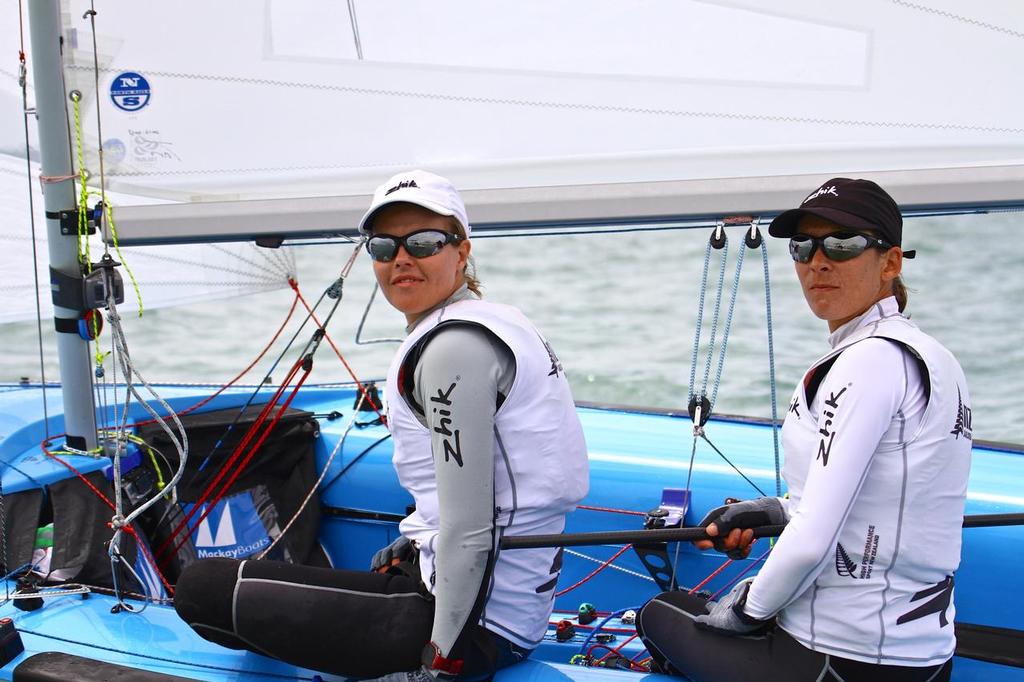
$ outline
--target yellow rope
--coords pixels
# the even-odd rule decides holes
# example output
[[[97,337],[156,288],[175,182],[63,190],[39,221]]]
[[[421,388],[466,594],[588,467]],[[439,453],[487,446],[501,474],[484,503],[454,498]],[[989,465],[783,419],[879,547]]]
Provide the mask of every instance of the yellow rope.
[[[76,148],[80,189],[78,203],[78,247],[79,261],[85,274],[91,273],[92,268],[90,246],[88,231],[88,202],[90,196],[100,197],[110,227],[114,249],[132,284],[138,305],[138,316],[142,316],[144,311],[141,294],[136,278],[120,250],[112,209],[101,188],[100,192],[90,191],[87,185],[87,173],[84,160],[84,150],[80,103],[80,97],[72,98],[74,115]],[[93,315],[91,321],[95,351],[94,359],[97,367],[102,367],[106,357],[110,355],[109,351],[103,353],[98,342],[100,332],[99,321],[96,315]]]
[[[124,266],[134,289],[138,305],[138,316],[143,317],[143,303],[141,293],[136,279],[125,258],[120,250],[116,228],[113,216],[112,208],[109,203],[104,202],[104,209],[106,213],[108,223],[110,227],[112,240],[115,251],[120,261]]]
[[[78,218],[78,246],[79,262],[83,266],[83,270],[87,275],[91,270],[90,248],[87,231],[87,204],[88,200],[87,177],[84,160],[84,152],[82,140],[82,130],[80,108],[80,98],[72,97],[75,126],[79,181]]]
[[[157,488],[162,491],[166,485],[162,475],[162,471],[157,461],[155,451],[144,439],[132,434],[127,434],[128,440],[144,448],[150,458],[157,477]]]
[[[80,108],[80,97],[72,97],[75,125],[76,153],[77,151],[79,183],[80,188],[78,204],[78,245],[79,261],[85,274],[89,274],[92,268],[88,230],[88,203],[89,191],[87,187],[87,175],[84,159],[84,150]],[[107,354],[102,352],[98,341],[100,333],[99,321],[94,313],[90,319],[95,350],[94,360],[97,367],[101,368]]]

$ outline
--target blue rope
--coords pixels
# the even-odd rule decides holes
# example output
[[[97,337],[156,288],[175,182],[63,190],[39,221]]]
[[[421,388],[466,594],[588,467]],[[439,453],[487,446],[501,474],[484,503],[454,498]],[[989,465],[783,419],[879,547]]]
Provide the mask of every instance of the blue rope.
[[[713,387],[713,391],[709,403],[712,408],[714,407],[717,397],[726,356],[727,346],[730,331],[738,292],[740,284],[740,277],[744,260],[745,248],[745,244],[741,244],[738,256],[729,306],[728,309],[725,327],[723,333],[721,349]]]
[[[782,493],[778,425],[776,383],[773,338],[773,330],[770,282],[767,250],[765,241],[762,237],[761,251],[764,274],[767,336],[770,380],[771,417],[773,439],[775,475],[776,479],[776,496],[781,497]]]
[[[701,388],[701,396],[707,396],[707,387],[716,339],[722,294],[724,287],[724,277],[727,264],[728,246],[728,240],[724,233],[723,228],[723,237],[725,242],[721,250],[722,254],[717,288],[712,321],[712,328],[710,336],[706,362],[705,363],[704,375]]]
[[[691,370],[688,391],[688,403],[694,398],[694,387],[696,379],[696,368],[699,355],[699,345],[702,327],[702,323],[711,251],[711,245],[709,241],[706,247],[699,297],[694,339],[693,351],[691,359]]]
[[[613,618],[619,617],[627,611],[632,610],[639,612],[643,605],[638,606],[628,607],[614,611],[597,624],[590,632],[584,640],[579,651],[580,654],[585,654],[589,648],[589,644],[595,635]]]

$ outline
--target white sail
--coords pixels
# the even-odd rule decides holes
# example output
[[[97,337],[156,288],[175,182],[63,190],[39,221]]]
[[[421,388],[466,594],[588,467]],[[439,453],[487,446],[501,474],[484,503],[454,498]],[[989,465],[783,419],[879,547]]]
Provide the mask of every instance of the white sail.
[[[111,250],[112,257],[125,263],[138,281],[144,310],[255,293],[287,287],[289,278],[297,276],[291,249],[264,249],[247,242],[210,245],[124,247],[119,254]],[[0,253],[3,259],[5,276],[0,283],[0,295],[6,303],[0,309],[0,324],[35,319],[37,313],[35,283],[38,275],[40,308],[43,319],[53,318],[43,202],[38,180],[39,166],[32,163],[32,183],[28,183],[25,159],[0,154],[0,190],[5,198],[0,208]],[[125,287],[125,301],[120,310],[125,313],[137,310],[139,302],[125,268],[120,268]],[[30,185],[34,196],[35,228],[35,257],[34,261],[28,194]],[[98,261],[105,247],[98,237],[92,237],[90,247],[91,261]],[[126,197],[113,192],[109,198],[115,203]]]
[[[37,313],[35,284],[38,277],[40,310],[45,320],[53,316],[48,261],[47,233],[38,165],[35,161],[27,166],[22,96],[16,67],[0,69],[0,192],[5,199],[0,206],[0,248],[6,272],[0,287],[5,304],[0,310],[0,323],[35,319]],[[238,243],[212,246],[152,247],[125,247],[120,254],[138,282],[144,308],[149,309],[242,295],[287,287],[289,279],[296,276],[294,257],[289,249],[264,249],[251,244]],[[95,113],[91,120],[83,119],[84,151],[91,160],[85,163],[91,173],[90,186],[99,184],[98,166],[95,162]],[[108,193],[108,202],[115,206],[152,204],[157,200],[142,194],[129,194],[113,191]],[[14,42],[19,34],[17,11],[0,14],[0,28],[5,39]],[[126,294],[122,312],[137,311],[139,301],[125,268],[121,268]],[[38,148],[34,117],[29,117],[29,155],[34,158]],[[90,252],[94,263],[103,254],[104,246],[99,236],[91,238]],[[29,194],[31,190],[35,221],[35,240],[33,244]],[[29,107],[34,107],[32,83],[29,77]],[[123,259],[116,253],[111,253],[117,261]],[[90,199],[90,207],[99,199]],[[120,219],[115,208],[115,222]]]
[[[459,0],[428,2],[270,0],[241,13],[236,6],[188,0],[158,13],[121,0],[99,7],[96,23],[99,93],[95,93],[91,28],[84,0],[67,0],[67,84],[84,91],[87,121],[101,107],[110,188],[180,202],[174,206],[122,210],[125,240],[189,241],[200,235],[236,240],[259,234],[317,234],[351,229],[375,184],[396,169],[420,166],[448,174],[464,189],[476,224],[643,220],[771,211],[792,205],[794,195],[826,176],[853,175],[878,178],[910,209],[1018,205],[1024,200],[1024,129],[1019,120],[1024,94],[1015,86],[1024,57],[1024,17],[1016,0],[998,0],[969,6],[950,0],[875,0],[839,5],[797,0],[766,4],[755,0],[529,1],[499,6]]]

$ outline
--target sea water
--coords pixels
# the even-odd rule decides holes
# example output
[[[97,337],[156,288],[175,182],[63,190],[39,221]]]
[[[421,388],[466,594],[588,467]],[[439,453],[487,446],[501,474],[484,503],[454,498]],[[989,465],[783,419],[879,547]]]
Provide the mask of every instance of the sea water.
[[[704,296],[701,342],[694,362],[694,342],[709,229],[602,234],[489,238],[482,234],[473,239],[473,255],[486,298],[520,307],[548,338],[563,364],[578,400],[666,408],[685,408],[691,388],[718,392],[713,412],[768,417],[773,412],[762,251],[741,248],[742,230],[731,230],[724,277],[720,268],[721,252],[713,251]],[[903,246],[917,250],[917,259],[904,261],[904,278],[910,290],[911,319],[951,350],[963,365],[970,385],[973,429],[975,438],[1024,444],[1024,259],[1014,236],[1019,213],[908,219]],[[281,325],[295,296],[285,287],[277,292],[148,312],[141,318],[124,316],[132,361],[150,382],[227,382],[253,361]],[[784,416],[793,388],[810,362],[826,350],[827,326],[807,309],[783,240],[767,239],[777,414]],[[360,379],[382,378],[397,342],[366,343],[367,339],[402,338],[405,320],[378,295],[366,317],[358,345],[355,334],[373,291],[372,265],[363,254],[345,282],[343,296],[327,327],[331,338]],[[293,246],[302,294],[313,305],[338,274],[353,245],[340,243]],[[35,322],[0,327],[0,381],[41,378]],[[313,332],[310,325],[298,331],[305,312],[300,304],[277,344],[242,381],[255,384],[269,375],[272,383],[284,378],[286,366]],[[352,378],[326,342],[318,351],[310,381],[328,383]],[[51,321],[43,322],[46,380],[58,379]],[[739,251],[745,254],[731,325],[726,324]],[[281,362],[273,366],[286,341],[297,333],[296,343]],[[717,325],[713,317],[721,278],[723,282]],[[326,298],[317,315],[326,316],[333,301]],[[107,361],[108,378],[113,376],[113,362]]]

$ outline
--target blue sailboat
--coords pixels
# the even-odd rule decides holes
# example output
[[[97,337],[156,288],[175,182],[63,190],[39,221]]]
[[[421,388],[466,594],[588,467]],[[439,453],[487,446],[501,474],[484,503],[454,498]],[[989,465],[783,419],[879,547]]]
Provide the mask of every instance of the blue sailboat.
[[[273,556],[360,570],[393,538],[411,503],[390,466],[391,444],[366,385],[305,385],[292,396],[277,426],[252,438],[304,437],[297,495],[251,492],[283,483],[279,473],[239,488],[224,463],[231,455],[263,457],[241,440],[275,390],[268,387],[178,386],[154,386],[162,401],[140,402],[142,384],[129,361],[119,381],[96,381],[85,299],[102,310],[127,282],[101,261],[84,280],[77,237],[93,222],[107,244],[130,245],[253,240],[267,248],[309,239],[350,240],[374,179],[411,160],[443,170],[465,188],[477,235],[728,227],[735,242],[791,203],[812,177],[852,170],[890,186],[910,217],[1024,207],[1024,173],[1013,89],[988,85],[1013,78],[1023,52],[1011,2],[962,16],[936,6],[875,0],[822,21],[812,3],[788,2],[768,13],[755,2],[686,3],[627,13],[611,2],[586,5],[598,33],[551,28],[533,12],[481,16],[471,3],[414,6],[398,19],[354,2],[320,11],[352,34],[341,48],[322,36],[301,5],[268,4],[264,15],[232,18],[239,44],[263,46],[231,66],[215,67],[205,50],[182,56],[181,44],[218,45],[226,26],[201,17],[201,2],[166,16],[164,27],[126,7],[93,13],[89,3],[28,0],[39,147],[43,175],[61,375],[61,388],[30,383],[0,386],[0,441],[5,581],[0,613],[0,680],[341,679],[203,641],[175,615],[170,574],[196,556]],[[713,596],[756,569],[769,544],[740,562],[675,541],[646,550],[650,529],[690,526],[723,501],[777,490],[776,420],[718,416],[702,422],[683,395],[679,411],[579,404],[591,458],[591,492],[566,528],[568,546],[549,634],[530,660],[498,674],[499,679],[619,679],[652,674],[629,614],[662,589],[704,590]],[[1007,551],[1022,539],[1024,445],[975,441],[957,593],[958,680],[1022,680],[1020,578]],[[71,184],[84,162],[107,187],[147,199],[108,211],[78,202]],[[412,36],[430,35],[432,45],[467,45],[443,30],[459,23],[457,11],[475,20],[470,49],[416,57]],[[705,42],[737,53],[699,70],[681,57]],[[222,489],[218,497],[176,485],[188,440],[191,478]],[[952,81],[983,91],[968,104],[935,99]],[[522,25],[540,27],[532,52],[500,39]],[[937,47],[953,39],[985,47],[952,55]],[[275,132],[318,129],[312,145]],[[772,58],[738,38],[772,39]],[[900,61],[917,49],[934,63]],[[90,116],[102,121],[104,133],[79,123]],[[730,39],[707,37],[723,25],[731,27]],[[659,54],[659,36],[671,38],[672,50]],[[806,50],[832,57],[810,65]],[[279,385],[281,405],[295,385]],[[640,26],[663,32],[643,39]],[[684,64],[666,68],[666,54]]]

